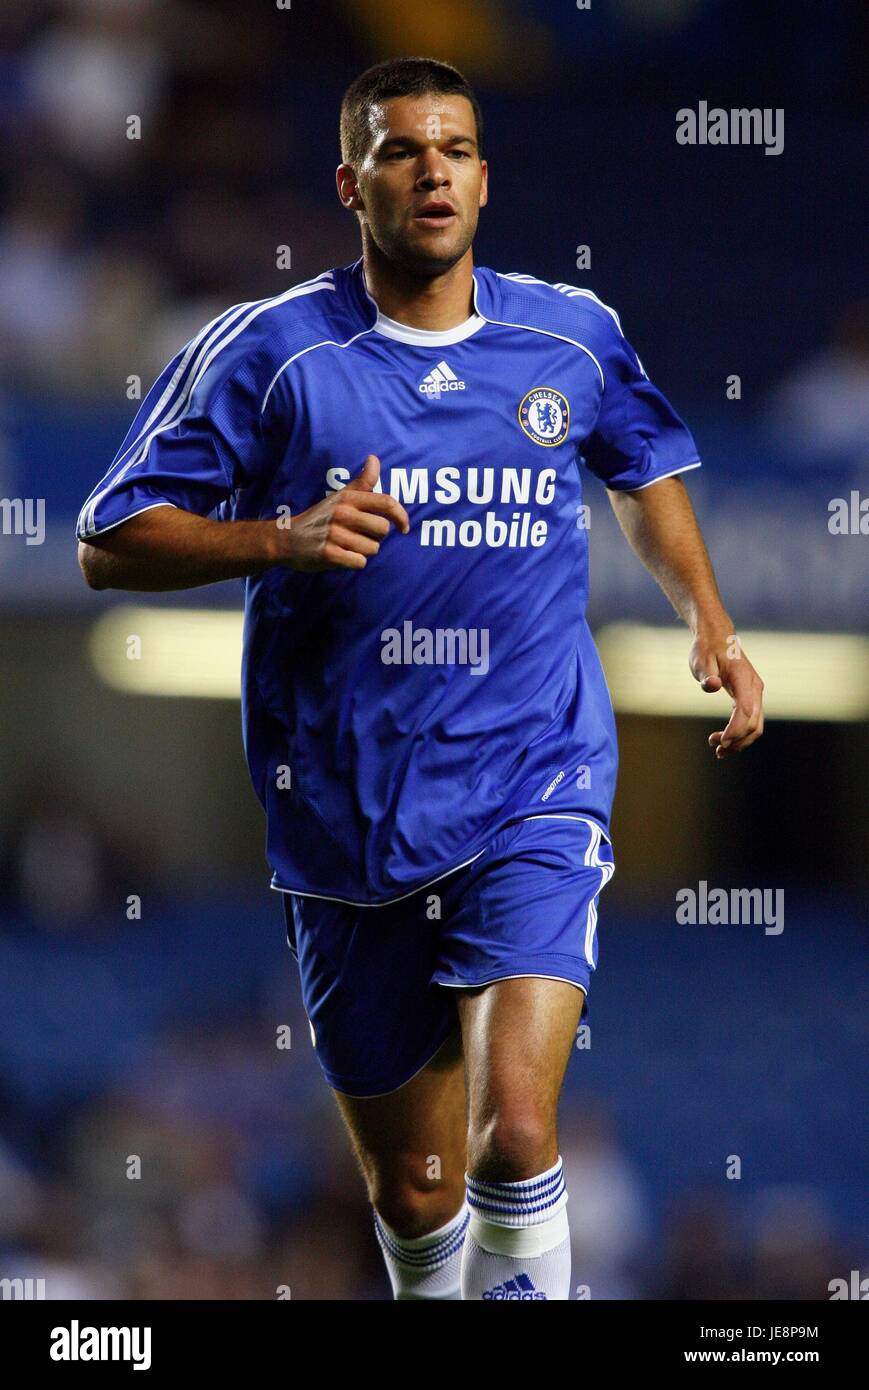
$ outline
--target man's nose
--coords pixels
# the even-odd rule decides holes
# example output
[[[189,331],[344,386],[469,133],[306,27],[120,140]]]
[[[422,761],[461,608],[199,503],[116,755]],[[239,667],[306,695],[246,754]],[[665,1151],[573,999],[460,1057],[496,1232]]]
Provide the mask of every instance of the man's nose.
[[[442,186],[450,182],[449,166],[442,155],[438,152],[422,155],[422,167],[417,178],[417,185],[421,187],[429,187]]]

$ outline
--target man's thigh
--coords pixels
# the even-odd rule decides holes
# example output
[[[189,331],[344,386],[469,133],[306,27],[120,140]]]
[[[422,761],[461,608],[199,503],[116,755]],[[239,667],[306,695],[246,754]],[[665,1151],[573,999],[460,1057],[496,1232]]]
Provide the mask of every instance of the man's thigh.
[[[603,828],[580,816],[539,815],[505,828],[459,880],[450,880],[445,891],[445,925],[435,979],[455,993],[462,1028],[469,1110],[469,1172],[505,1181],[539,1173],[557,1162],[556,1126],[558,1098],[580,1019],[588,1013],[586,998],[598,959],[597,924],[598,897],[614,870],[612,848]]]
[[[492,1129],[499,1126],[518,1140],[519,1151],[525,1141],[536,1165],[526,1177],[555,1164],[558,1156],[556,1130],[558,1099],[583,1006],[583,990],[567,981],[533,977],[505,979],[479,989],[457,993],[465,1060],[469,1124],[468,1169],[474,1173],[492,1141]]]
[[[466,1168],[467,1113],[461,1031],[457,1025],[431,1061],[409,1081],[389,1094],[363,1099],[333,1091],[373,1197],[385,1187],[404,1186],[410,1194],[434,1194],[441,1189],[454,1194],[460,1202]]]

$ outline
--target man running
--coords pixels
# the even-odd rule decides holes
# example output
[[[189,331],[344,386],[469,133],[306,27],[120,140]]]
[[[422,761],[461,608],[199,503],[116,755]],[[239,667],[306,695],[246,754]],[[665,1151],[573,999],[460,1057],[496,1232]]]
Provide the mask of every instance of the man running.
[[[80,513],[80,562],[91,587],[160,591],[246,578],[242,705],[246,760],[267,816],[267,848],[318,1056],[357,1151],[396,1299],[566,1300],[570,1287],[570,1243],[556,1120],[559,1092],[597,960],[597,896],[614,872],[609,825],[618,754],[611,702],[586,620],[587,542],[582,499],[582,465],[602,479],[625,535],[690,628],[690,668],[704,690],[728,690],[734,712],[708,742],[719,759],[748,746],[762,733],[761,682],[736,642],[681,477],[700,463],[691,433],[646,375],[615,314],[588,290],[474,266],[471,247],[488,188],[479,103],[462,75],[441,62],[410,58],[380,64],[359,76],[343,97],[338,197],[360,224],[362,256],[270,299],[229,308],[176,355],[149,393],[115,461]]]

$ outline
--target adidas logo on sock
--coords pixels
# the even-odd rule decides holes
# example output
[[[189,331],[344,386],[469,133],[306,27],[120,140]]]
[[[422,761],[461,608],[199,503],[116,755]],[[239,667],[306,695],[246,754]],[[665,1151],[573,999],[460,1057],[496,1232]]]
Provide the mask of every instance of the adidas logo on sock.
[[[522,1273],[507,1281],[483,1292],[482,1300],[514,1300],[518,1301],[547,1300],[546,1294],[536,1289],[528,1274]]]
[[[430,371],[418,385],[419,392],[440,397],[442,392],[461,390],[466,389],[466,383],[458,379],[444,359]]]

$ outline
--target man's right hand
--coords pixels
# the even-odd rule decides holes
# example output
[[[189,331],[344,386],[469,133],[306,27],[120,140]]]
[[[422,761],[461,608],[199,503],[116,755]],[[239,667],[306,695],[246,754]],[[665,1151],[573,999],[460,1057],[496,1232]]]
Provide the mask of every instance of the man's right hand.
[[[403,506],[388,493],[378,493],[373,490],[380,476],[380,461],[376,455],[369,454],[356,478],[309,509],[291,517],[283,538],[280,563],[300,572],[315,572],[333,568],[361,569],[365,567],[368,558],[377,554],[393,523],[406,535],[409,530],[409,519]]]

